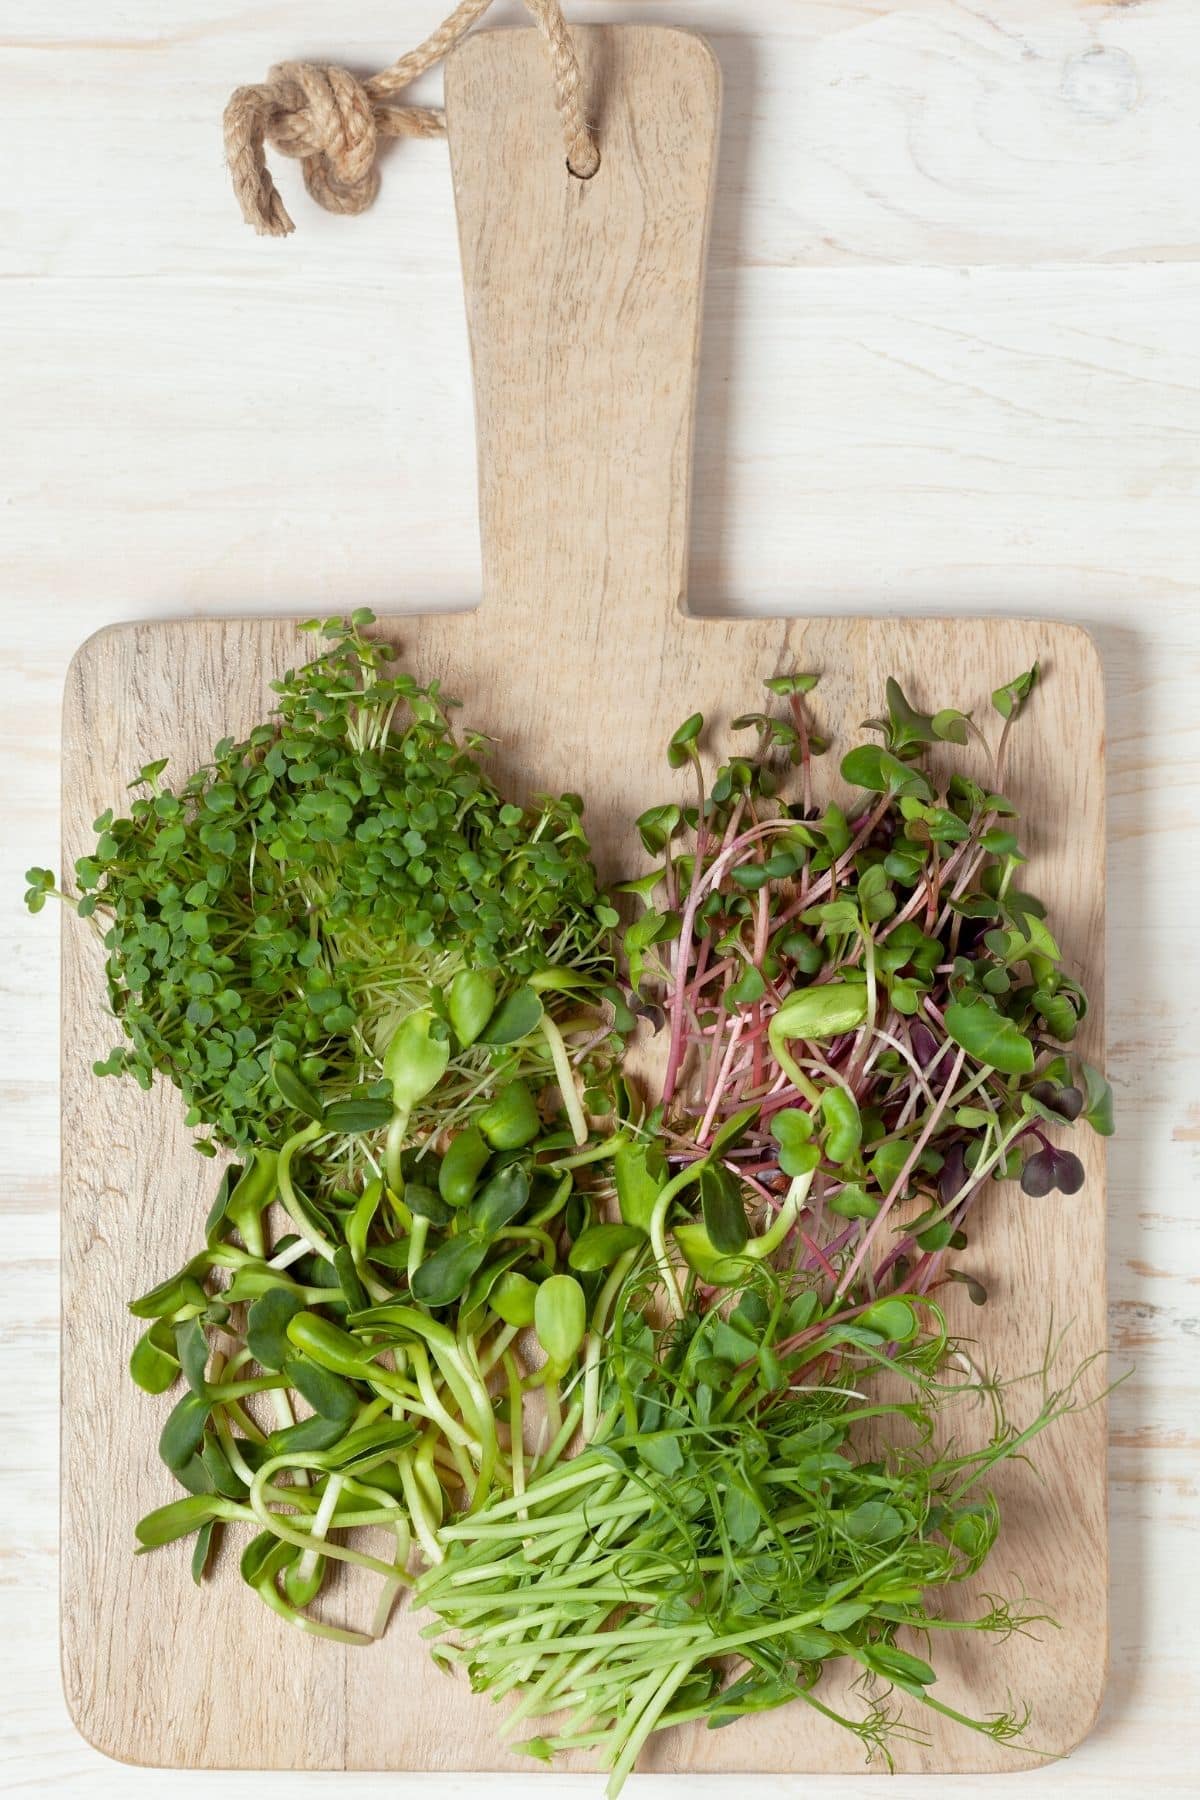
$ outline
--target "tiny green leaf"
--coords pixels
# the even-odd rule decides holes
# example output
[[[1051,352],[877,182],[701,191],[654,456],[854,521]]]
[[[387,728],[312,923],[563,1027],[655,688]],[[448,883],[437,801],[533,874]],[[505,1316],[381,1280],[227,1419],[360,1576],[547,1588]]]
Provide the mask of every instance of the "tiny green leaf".
[[[843,779],[852,785],[882,793],[887,792],[894,796],[915,795],[928,802],[932,800],[933,794],[928,780],[921,771],[906,764],[879,746],[863,745],[851,751],[842,759],[841,770]]]
[[[473,969],[464,969],[459,971],[451,983],[447,998],[447,1011],[454,1034],[464,1049],[476,1041],[492,1016],[496,1003],[494,978],[486,972]]]
[[[322,1121],[329,1130],[347,1135],[356,1135],[378,1130],[387,1126],[393,1114],[393,1107],[385,1100],[361,1099],[351,1099],[333,1103],[325,1110]]]
[[[271,1069],[271,1078],[276,1090],[286,1106],[312,1120],[321,1120],[323,1113],[323,1106],[319,1097],[296,1073],[289,1063],[273,1062]]]
[[[772,1136],[780,1148],[780,1166],[783,1172],[793,1178],[806,1174],[819,1166],[821,1150],[811,1142],[814,1121],[812,1115],[798,1108],[785,1108],[772,1118],[770,1128]]]
[[[534,1323],[537,1337],[553,1368],[563,1370],[569,1365],[582,1343],[586,1328],[586,1302],[583,1290],[572,1276],[554,1275],[539,1285],[535,1300]]]
[[[412,1277],[410,1285],[413,1296],[424,1305],[439,1308],[451,1305],[463,1295],[470,1281],[485,1259],[488,1248],[486,1240],[472,1235],[451,1237],[423,1262]]]
[[[657,1147],[640,1142],[622,1143],[614,1156],[614,1171],[621,1219],[626,1225],[635,1226],[644,1231],[648,1230],[657,1199],[666,1179],[661,1154]]]
[[[696,755],[696,744],[704,725],[704,716],[698,712],[691,715],[673,734],[668,745],[668,762],[672,768],[678,768]]]
[[[176,1471],[188,1462],[202,1442],[210,1410],[210,1402],[203,1396],[189,1392],[179,1400],[168,1417],[159,1440],[159,1453],[162,1460],[172,1471]]]
[[[142,1517],[135,1527],[135,1535],[140,1546],[145,1549],[157,1548],[190,1534],[221,1515],[224,1509],[219,1497],[209,1494],[187,1495]]]
[[[862,1140],[862,1124],[858,1106],[854,1096],[843,1086],[828,1088],[822,1095],[821,1107],[826,1123],[825,1151],[832,1162],[840,1164],[847,1161],[857,1153]]]
[[[510,1269],[501,1275],[491,1290],[489,1300],[492,1310],[507,1324],[523,1329],[532,1324],[534,1319],[537,1284],[518,1270]]]
[[[568,1257],[569,1266],[578,1273],[591,1273],[612,1267],[626,1251],[637,1248],[647,1241],[644,1231],[632,1224],[602,1223],[587,1228],[573,1244]]]
[[[704,1224],[712,1247],[719,1253],[737,1255],[744,1249],[749,1237],[749,1229],[739,1182],[723,1164],[713,1163],[703,1167],[700,1178],[700,1191]]]
[[[1098,1134],[1109,1137],[1115,1130],[1112,1090],[1101,1072],[1084,1061],[1080,1067],[1085,1086],[1085,1104],[1083,1116]]]
[[[954,709],[943,709],[934,714],[932,720],[932,728],[936,739],[965,745],[968,737],[968,716]]]
[[[521,1164],[507,1164],[491,1177],[467,1208],[471,1228],[486,1238],[493,1236],[522,1212],[529,1199],[530,1181],[526,1170]]]
[[[247,1316],[247,1346],[256,1361],[266,1370],[274,1372],[280,1371],[293,1351],[287,1336],[287,1327],[292,1318],[305,1308],[303,1296],[287,1289],[275,1287],[262,1294],[249,1305]]]
[[[432,1091],[444,1074],[450,1059],[450,1044],[447,1036],[438,1034],[436,1017],[430,1007],[416,1009],[404,1019],[393,1034],[382,1059],[385,1077],[391,1084],[396,1111],[406,1114]]]
[[[1039,664],[1035,662],[1031,668],[995,690],[992,695],[993,708],[1006,720],[1018,716],[1037,682],[1039,674]]]
[[[945,1009],[944,1020],[947,1032],[953,1040],[978,1062],[989,1065],[1006,1074],[1017,1075],[1032,1073],[1035,1060],[1033,1046],[1014,1022],[984,1002],[953,1002]]]
[[[876,1332],[887,1342],[906,1342],[915,1337],[918,1329],[917,1316],[914,1307],[902,1298],[889,1297],[876,1302],[859,1316],[858,1323],[866,1329]]]
[[[161,1328],[157,1323],[148,1328],[138,1339],[130,1356],[129,1367],[132,1379],[141,1390],[150,1394],[158,1394],[167,1391],[179,1376],[180,1366],[177,1356],[161,1342],[161,1329],[165,1329],[170,1339],[170,1328]]]
[[[536,992],[527,985],[516,990],[494,1013],[476,1040],[491,1047],[498,1047],[518,1042],[527,1037],[539,1026],[543,1013],[543,1005]]]

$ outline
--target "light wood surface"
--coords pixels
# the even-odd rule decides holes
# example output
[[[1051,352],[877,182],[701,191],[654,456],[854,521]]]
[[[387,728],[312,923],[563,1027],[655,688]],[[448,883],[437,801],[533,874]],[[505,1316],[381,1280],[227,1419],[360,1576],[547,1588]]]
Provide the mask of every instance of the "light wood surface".
[[[1196,344],[1194,81],[1200,11],[1188,0],[1109,6],[1077,0],[754,0],[571,0],[572,18],[675,21],[715,39],[726,99],[701,374],[690,594],[705,613],[1028,614],[1087,623],[1101,648],[1109,688],[1109,1056],[1122,1122],[1110,1156],[1110,1338],[1119,1365],[1137,1364],[1111,1409],[1112,1668],[1099,1725],[1069,1761],[1004,1785],[1084,1800],[1125,1792],[1194,1795],[1198,1632],[1197,1078],[1193,884],[1200,873],[1195,694],[1200,683],[1200,364]],[[64,0],[45,16],[0,0],[0,77],[11,148],[0,222],[0,717],[6,793],[0,844],[0,1121],[6,1181],[0,1197],[3,1555],[0,1565],[0,1787],[91,1800],[158,1800],[163,1776],[106,1762],[70,1725],[58,1675],[58,939],[52,914],[30,922],[15,899],[26,864],[53,862],[59,787],[59,698],[68,658],[88,633],[121,618],[300,614],[367,600],[383,612],[473,603],[480,590],[467,347],[445,145],[396,147],[373,213],[345,222],[307,207],[293,165],[279,172],[300,229],[285,245],[262,245],[239,223],[220,170],[219,111],[230,88],[291,53],[379,68],[438,15],[430,0],[294,0],[286,9],[234,0]],[[1104,118],[1061,94],[1070,61],[1102,49],[1135,67],[1137,105]],[[394,1797],[395,1776],[288,1775],[289,1795]],[[439,1774],[417,1783],[434,1800],[525,1793],[530,1777]],[[171,1783],[195,1800],[258,1800],[260,1776],[195,1772]],[[805,1777],[807,1800],[860,1800],[873,1776]],[[545,1797],[599,1792],[595,1780],[539,1774]],[[639,1800],[676,1800],[672,1777],[638,1777]],[[732,1778],[694,1775],[689,1792],[727,1800]],[[917,1800],[929,1782],[900,1775],[889,1800]],[[980,1800],[993,1784],[959,1775],[954,1796]],[[519,22],[517,0],[499,0],[497,21]]]
[[[1104,836],[1103,697],[1098,658],[1077,627],[997,621],[712,621],[683,616],[691,427],[704,245],[718,109],[717,69],[700,39],[642,28],[581,32],[581,53],[601,128],[603,169],[589,184],[566,177],[537,41],[531,33],[480,35],[457,53],[448,75],[449,118],[479,416],[484,595],[477,612],[410,623],[399,635],[408,664],[463,698],[468,720],[497,738],[496,767],[515,790],[570,786],[582,791],[602,872],[628,871],[636,855],[631,818],[674,789],[663,748],[681,714],[699,707],[719,733],[781,669],[822,669],[818,717],[843,732],[876,707],[885,675],[895,671],[922,705],[979,705],[1001,681],[1040,657],[1049,683],[1019,738],[1012,796],[1028,813],[1035,882],[1095,1002],[1089,1048],[1101,1056]],[[112,1030],[98,1004],[96,946],[69,930],[65,942],[64,1179],[64,1664],[68,1702],[88,1739],[124,1759],[164,1765],[493,1769],[516,1764],[497,1747],[490,1707],[436,1673],[403,1615],[383,1643],[362,1655],[294,1639],[225,1571],[198,1599],[180,1557],[130,1560],[131,1522],[169,1490],[155,1463],[152,1409],[114,1376],[132,1333],[116,1297],[148,1286],[177,1265],[198,1228],[206,1170],[184,1149],[172,1097],[96,1085],[89,1066]],[[942,1692],[951,1704],[994,1711],[1010,1692],[1033,1703],[1032,1742],[1050,1752],[1069,1751],[1090,1727],[1104,1682],[1107,1578],[1103,1409],[1069,1421],[1042,1448],[1043,1488],[1017,1467],[999,1484],[1011,1517],[989,1581],[1012,1569],[1061,1624],[1053,1644],[949,1648]],[[271,671],[294,664],[302,649],[286,625],[196,622],[123,628],[94,638],[72,665],[65,718],[64,861],[81,852],[90,820],[151,753],[190,768],[212,742],[261,716]],[[1102,1345],[1104,1333],[1104,1184],[1101,1146],[1088,1141],[1085,1192],[1036,1204],[1000,1190],[982,1223],[974,1261],[995,1297],[982,1321],[964,1305],[961,1328],[984,1331],[985,1362],[1013,1375],[1037,1368],[1051,1328],[1073,1318],[1068,1361]],[[654,1748],[650,1765],[678,1769],[838,1770],[860,1766],[858,1744],[795,1707],[722,1733],[687,1732]],[[945,1770],[1013,1767],[1029,1757],[941,1727],[927,1749],[903,1749],[900,1766]],[[128,1452],[96,1469],[95,1436]],[[149,1689],[136,1673],[155,1657],[163,1672]]]

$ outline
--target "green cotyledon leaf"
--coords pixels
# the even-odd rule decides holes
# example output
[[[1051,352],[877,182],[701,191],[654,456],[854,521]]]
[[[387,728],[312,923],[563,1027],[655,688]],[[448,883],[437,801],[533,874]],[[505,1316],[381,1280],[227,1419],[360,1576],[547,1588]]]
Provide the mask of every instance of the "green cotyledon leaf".
[[[1019,1075],[1032,1073],[1035,1058],[1032,1044],[1016,1024],[987,1003],[952,1002],[945,1010],[944,1023],[949,1036],[978,1062],[989,1065],[1006,1074]]]

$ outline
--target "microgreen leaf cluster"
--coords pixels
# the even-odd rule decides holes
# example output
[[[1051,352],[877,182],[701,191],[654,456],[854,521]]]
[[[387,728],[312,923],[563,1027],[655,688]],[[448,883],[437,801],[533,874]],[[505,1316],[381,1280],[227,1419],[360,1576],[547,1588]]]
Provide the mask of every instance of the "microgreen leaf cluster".
[[[466,1669],[473,1687],[516,1698],[502,1732],[535,1758],[585,1748],[609,1771],[612,1800],[652,1733],[699,1720],[714,1728],[798,1700],[859,1737],[869,1754],[890,1762],[893,1740],[924,1741],[906,1702],[1001,1742],[1021,1735],[1024,1715],[971,1716],[938,1698],[932,1648],[945,1630],[1003,1636],[1032,1631],[1043,1619],[1023,1601],[990,1596],[975,1617],[947,1617],[944,1597],[988,1562],[1001,1522],[988,1476],[1079,1402],[1076,1380],[1055,1391],[1047,1377],[1032,1418],[1020,1429],[1008,1419],[1004,1391],[974,1378],[944,1375],[951,1347],[940,1313],[930,1302],[879,1301],[850,1324],[814,1290],[761,1271],[751,1286],[730,1293],[728,1311],[691,1312],[673,1331],[654,1331],[630,1282],[615,1313],[606,1363],[601,1427],[590,1449],[504,1500],[443,1529],[447,1556],[418,1579],[416,1597],[440,1622],[439,1660]],[[991,1427],[977,1448],[933,1448],[945,1414],[986,1398]],[[818,1684],[832,1665],[850,1671],[851,1703],[842,1711]],[[867,1456],[857,1445],[865,1426],[884,1438],[884,1454]],[[824,1381],[795,1381],[816,1359],[837,1364]]]
[[[1051,932],[1043,902],[1022,886],[1017,811],[1001,791],[1011,728],[1036,687],[1037,666],[998,688],[992,703],[1005,722],[994,756],[969,714],[950,707],[925,714],[889,679],[884,712],[865,723],[876,739],[851,747],[840,761],[841,785],[823,806],[815,801],[815,758],[827,748],[807,712],[816,677],[777,678],[766,685],[788,703],[786,715],[747,714],[733,724],[754,734],[753,748],[722,763],[710,784],[702,774],[703,719],[694,714],[671,742],[670,765],[691,768],[695,798],[654,807],[637,822],[654,869],[624,885],[641,910],[623,932],[628,975],[639,1002],[660,1009],[666,1043],[660,1111],[669,1189],[689,1167],[712,1164],[714,1146],[731,1119],[742,1125],[719,1159],[733,1187],[720,1224],[682,1222],[676,1235],[693,1272],[712,1282],[748,1225],[729,1218],[745,1207],[775,1217],[803,1178],[807,1268],[830,1272],[841,1295],[865,1279],[924,1295],[955,1274],[947,1254],[965,1246],[968,1212],[996,1182],[1016,1181],[1031,1198],[1079,1191],[1084,1165],[1057,1137],[1081,1115],[1099,1132],[1111,1131],[1111,1099],[1102,1076],[1072,1051],[1088,1002]],[[991,780],[984,786],[955,762],[971,737],[983,745]]]
[[[552,1469],[581,1425],[585,1404],[578,1393],[563,1407],[559,1387],[579,1388],[584,1357],[595,1359],[613,1295],[632,1258],[624,1256],[613,1275],[569,1273],[558,1250],[587,1229],[587,1204],[572,1206],[572,1177],[535,1164],[532,1146],[495,1148],[520,1110],[505,1102],[470,1170],[434,1153],[407,1152],[399,1193],[381,1177],[319,1211],[302,1192],[302,1174],[318,1169],[330,1145],[320,1126],[304,1128],[282,1148],[225,1170],[206,1224],[205,1248],[130,1306],[142,1329],[129,1360],[132,1379],[150,1395],[183,1387],[161,1429],[158,1454],[186,1495],[153,1510],[136,1528],[141,1551],[194,1537],[193,1574],[201,1582],[227,1525],[248,1525],[255,1535],[241,1554],[241,1575],[279,1615],[302,1630],[352,1644],[382,1633],[398,1591],[412,1584],[408,1565],[414,1541],[428,1560],[440,1557],[443,1519],[520,1486],[526,1475],[525,1406],[534,1395],[546,1424],[539,1448],[527,1458],[530,1478]],[[337,1561],[380,1577],[379,1598],[371,1617],[355,1627],[317,1618],[309,1610]],[[368,1523],[390,1533],[391,1560],[358,1549],[351,1534]],[[544,1362],[519,1361],[515,1341],[531,1326]],[[493,1389],[500,1382],[506,1419],[498,1423]]]
[[[272,1076],[283,1065],[329,1104],[361,1094],[382,1077],[381,1057],[400,1018],[463,970],[491,973],[501,1000],[532,974],[563,965],[604,985],[613,975],[607,936],[617,917],[597,889],[576,795],[539,799],[528,810],[502,798],[484,771],[479,736],[454,737],[448,700],[406,674],[386,674],[389,648],[362,635],[371,615],[362,611],[351,621],[311,622],[332,640],[315,660],[275,682],[278,716],[239,742],[220,741],[209,763],[172,790],[160,760],[140,770],[127,816],[102,815],[95,848],[76,863],[77,911],[96,918],[103,933],[110,1003],[125,1037],[96,1072],[131,1075],[145,1087],[160,1073],[181,1089],[190,1124],[206,1126],[217,1145],[243,1149],[276,1136],[299,1106]],[[32,905],[46,892],[45,871],[29,872]]]

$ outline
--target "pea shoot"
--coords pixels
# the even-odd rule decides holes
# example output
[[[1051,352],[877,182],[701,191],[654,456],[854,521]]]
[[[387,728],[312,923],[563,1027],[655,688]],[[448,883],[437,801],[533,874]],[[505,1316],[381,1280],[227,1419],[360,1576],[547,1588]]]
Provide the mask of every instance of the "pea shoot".
[[[999,1462],[1026,1454],[1038,1433],[1082,1404],[1081,1373],[1058,1389],[1042,1369],[1036,1407],[1023,1428],[1009,1423],[1005,1389],[948,1371],[956,1351],[937,1306],[927,1300],[882,1300],[850,1324],[811,1287],[760,1268],[750,1284],[727,1294],[727,1310],[693,1308],[667,1331],[652,1326],[644,1281],[626,1282],[615,1313],[604,1371],[601,1426],[591,1445],[565,1467],[536,1477],[519,1494],[442,1529],[443,1557],[418,1579],[414,1598],[437,1617],[436,1657],[497,1698],[515,1696],[501,1734],[538,1759],[585,1748],[611,1773],[607,1793],[614,1800],[652,1733],[700,1720],[713,1729],[793,1701],[808,1704],[890,1764],[892,1740],[923,1741],[912,1710],[938,1713],[998,1742],[1020,1737],[1028,1716],[1017,1710],[975,1718],[938,1698],[934,1665],[907,1644],[934,1645],[947,1630],[1005,1637],[1046,1622],[1026,1601],[991,1596],[976,1618],[948,1619],[936,1598],[984,1567],[999,1535],[1000,1513],[986,1482]],[[932,1449],[935,1430],[951,1409],[968,1411],[986,1398],[993,1429],[976,1448]],[[832,1666],[849,1671],[852,1691],[845,1711],[817,1684]],[[794,1381],[816,1352],[837,1350],[837,1371],[818,1383]],[[868,1422],[887,1448],[867,1459],[855,1441]]]

